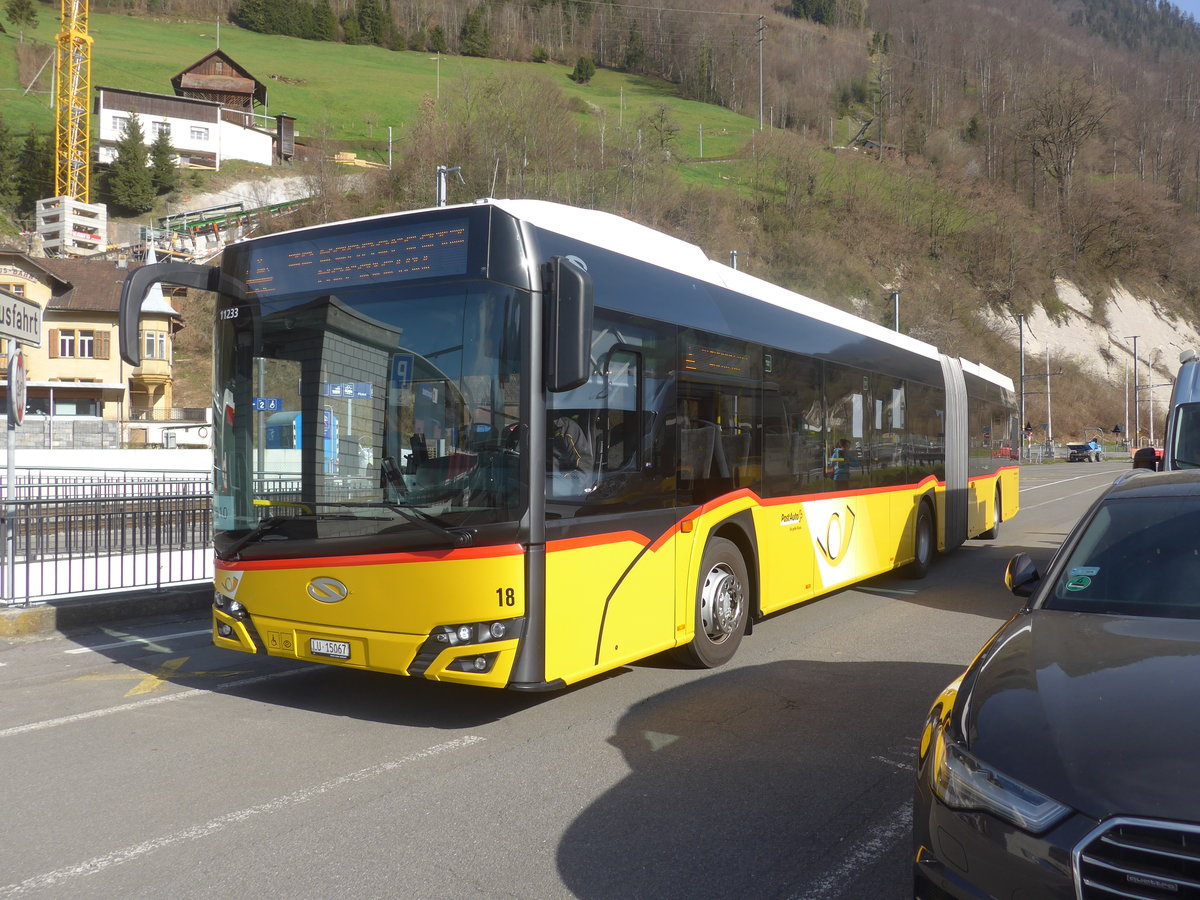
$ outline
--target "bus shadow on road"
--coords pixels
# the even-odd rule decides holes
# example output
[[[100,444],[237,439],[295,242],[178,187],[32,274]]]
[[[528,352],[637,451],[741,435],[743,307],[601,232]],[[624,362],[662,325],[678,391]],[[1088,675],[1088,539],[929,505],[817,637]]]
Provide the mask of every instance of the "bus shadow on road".
[[[263,703],[359,720],[412,727],[453,730],[475,727],[500,720],[572,693],[582,686],[574,686],[550,693],[523,693],[429,681],[389,674],[366,672],[324,666],[306,667],[291,677],[222,689],[223,693]]]
[[[622,752],[630,774],[579,814],[567,829],[557,849],[558,872],[573,896],[592,900],[749,897],[768,898],[902,897],[910,887],[910,808],[917,741],[930,702],[960,671],[959,666],[921,663],[840,663],[793,660],[718,672],[642,701],[623,716],[609,742]]]

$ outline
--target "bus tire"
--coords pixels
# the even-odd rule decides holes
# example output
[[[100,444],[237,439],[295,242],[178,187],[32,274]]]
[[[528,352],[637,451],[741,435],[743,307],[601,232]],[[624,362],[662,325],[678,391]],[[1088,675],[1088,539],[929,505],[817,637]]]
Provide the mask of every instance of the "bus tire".
[[[935,551],[936,539],[933,516],[927,501],[923,500],[918,503],[913,529],[914,559],[905,567],[905,575],[912,579],[921,579],[925,577],[931,565]]]
[[[695,607],[695,632],[692,641],[679,649],[683,663],[694,667],[713,668],[722,665],[734,655],[746,628],[750,600],[748,571],[742,554],[733,542],[718,537],[710,540],[704,550],[697,580]]]
[[[992,523],[992,527],[980,535],[980,539],[987,540],[995,540],[999,536],[1002,518],[1002,511],[1001,494],[998,486],[994,496],[994,501]]]

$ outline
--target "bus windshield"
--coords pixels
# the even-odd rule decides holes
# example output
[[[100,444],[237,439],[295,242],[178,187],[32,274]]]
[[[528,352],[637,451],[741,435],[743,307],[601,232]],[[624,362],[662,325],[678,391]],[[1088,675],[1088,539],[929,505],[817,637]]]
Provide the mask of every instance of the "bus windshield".
[[[486,281],[353,287],[345,292],[274,297],[219,295],[214,338],[214,523],[217,552],[223,556],[292,556],[313,551],[310,541],[348,542],[344,549],[323,543],[323,552],[378,552],[385,549],[462,545],[475,527],[503,525],[508,540],[524,505],[518,461],[520,374],[519,291]]]

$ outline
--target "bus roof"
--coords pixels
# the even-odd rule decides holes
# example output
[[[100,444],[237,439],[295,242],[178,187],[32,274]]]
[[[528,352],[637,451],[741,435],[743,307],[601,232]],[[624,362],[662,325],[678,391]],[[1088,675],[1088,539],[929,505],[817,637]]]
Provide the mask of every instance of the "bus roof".
[[[733,290],[738,293],[830,323],[935,360],[941,357],[939,349],[928,343],[892,330],[708,258],[698,246],[607,212],[578,208],[541,200],[480,200],[501,208],[515,217],[541,228]],[[1015,389],[1011,379],[984,365],[960,359],[964,370],[1009,390]]]
[[[540,200],[482,198],[473,202],[439,208],[446,211],[490,205],[538,228],[707,282],[797,313],[820,319],[829,324],[934,360],[940,360],[941,352],[935,346],[712,260],[696,245],[611,213]],[[964,370],[1011,391],[1014,387],[1011,379],[985,366],[962,360]],[[435,207],[360,218],[354,221],[368,221],[439,209]],[[324,227],[318,225],[294,230],[296,234]]]

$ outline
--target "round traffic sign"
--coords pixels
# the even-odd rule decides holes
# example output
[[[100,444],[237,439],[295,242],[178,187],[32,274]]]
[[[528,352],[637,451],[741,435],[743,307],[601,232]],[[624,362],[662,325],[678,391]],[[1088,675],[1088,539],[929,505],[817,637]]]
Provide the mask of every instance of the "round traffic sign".
[[[8,362],[8,384],[7,388],[8,402],[8,420],[18,426],[22,425],[25,411],[27,377],[24,356],[22,351],[18,349],[10,355]]]

